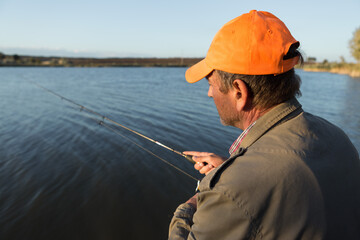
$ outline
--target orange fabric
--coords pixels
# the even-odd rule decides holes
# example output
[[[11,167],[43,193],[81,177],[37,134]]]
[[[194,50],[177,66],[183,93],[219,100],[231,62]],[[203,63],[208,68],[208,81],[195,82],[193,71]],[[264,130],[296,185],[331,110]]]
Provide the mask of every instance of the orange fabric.
[[[253,10],[248,13],[242,15],[226,23],[216,34],[204,59],[187,70],[185,76],[187,81],[191,83],[197,82],[208,75],[211,71],[215,69],[237,74],[257,75],[278,74],[288,71],[297,64],[299,57],[283,60],[291,45],[297,42],[291,34],[283,22],[271,13],[267,12]]]

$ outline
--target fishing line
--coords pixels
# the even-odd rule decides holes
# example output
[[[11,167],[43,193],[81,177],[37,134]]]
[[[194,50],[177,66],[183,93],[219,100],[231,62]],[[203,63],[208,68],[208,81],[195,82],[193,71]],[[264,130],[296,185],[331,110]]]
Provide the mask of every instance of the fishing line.
[[[86,111],[91,114],[96,115],[102,118],[101,122],[100,120],[94,118],[87,115],[87,117],[93,120],[99,124],[99,125],[103,126],[118,135],[126,139],[140,148],[159,159],[170,166],[187,176],[199,182],[199,180],[176,166],[147,149],[119,132],[119,131],[108,124],[104,122],[106,120],[116,125],[137,135],[160,146],[181,156],[188,160],[190,162],[194,164],[196,162],[188,155],[186,155],[181,152],[167,146],[138,132],[123,125],[103,115],[84,106],[51,90],[33,81],[30,80],[28,81],[42,89],[70,103],[79,107],[81,111]]]

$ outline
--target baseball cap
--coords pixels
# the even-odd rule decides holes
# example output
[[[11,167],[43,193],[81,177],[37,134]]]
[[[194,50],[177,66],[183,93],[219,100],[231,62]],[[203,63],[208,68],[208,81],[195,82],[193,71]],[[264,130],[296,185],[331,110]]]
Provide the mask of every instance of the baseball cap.
[[[274,15],[268,12],[252,10],[248,13],[242,15],[226,23],[216,34],[212,42],[205,58],[191,67],[186,72],[185,77],[188,82],[193,83],[198,81],[210,74],[214,69],[236,74],[254,75],[281,74],[293,68],[299,62],[299,56],[287,58],[287,54],[290,48],[293,50],[299,47],[300,43],[293,37],[284,23]]]

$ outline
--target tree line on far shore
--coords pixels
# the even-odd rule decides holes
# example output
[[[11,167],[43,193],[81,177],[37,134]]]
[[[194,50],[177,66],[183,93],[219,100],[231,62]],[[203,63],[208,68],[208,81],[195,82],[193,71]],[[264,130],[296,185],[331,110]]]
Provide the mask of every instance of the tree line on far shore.
[[[27,66],[70,67],[185,67],[190,66],[201,60],[201,58],[87,58],[53,57],[31,56],[23,56],[15,54],[13,55],[7,55],[0,52],[0,66]]]

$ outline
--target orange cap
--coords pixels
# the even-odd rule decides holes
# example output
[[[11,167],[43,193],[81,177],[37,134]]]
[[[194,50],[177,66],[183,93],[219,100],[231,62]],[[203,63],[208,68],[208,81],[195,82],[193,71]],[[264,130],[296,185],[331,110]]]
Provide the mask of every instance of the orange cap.
[[[284,60],[283,58],[288,52],[291,45],[295,43],[299,44],[282,21],[272,14],[268,12],[252,10],[248,13],[242,15],[228,22],[218,31],[213,40],[206,56],[203,60],[194,65],[187,70],[185,76],[187,81],[191,83],[197,82],[208,75],[215,69],[236,74],[256,75],[279,74],[288,71],[296,65],[299,60],[299,56]]]

